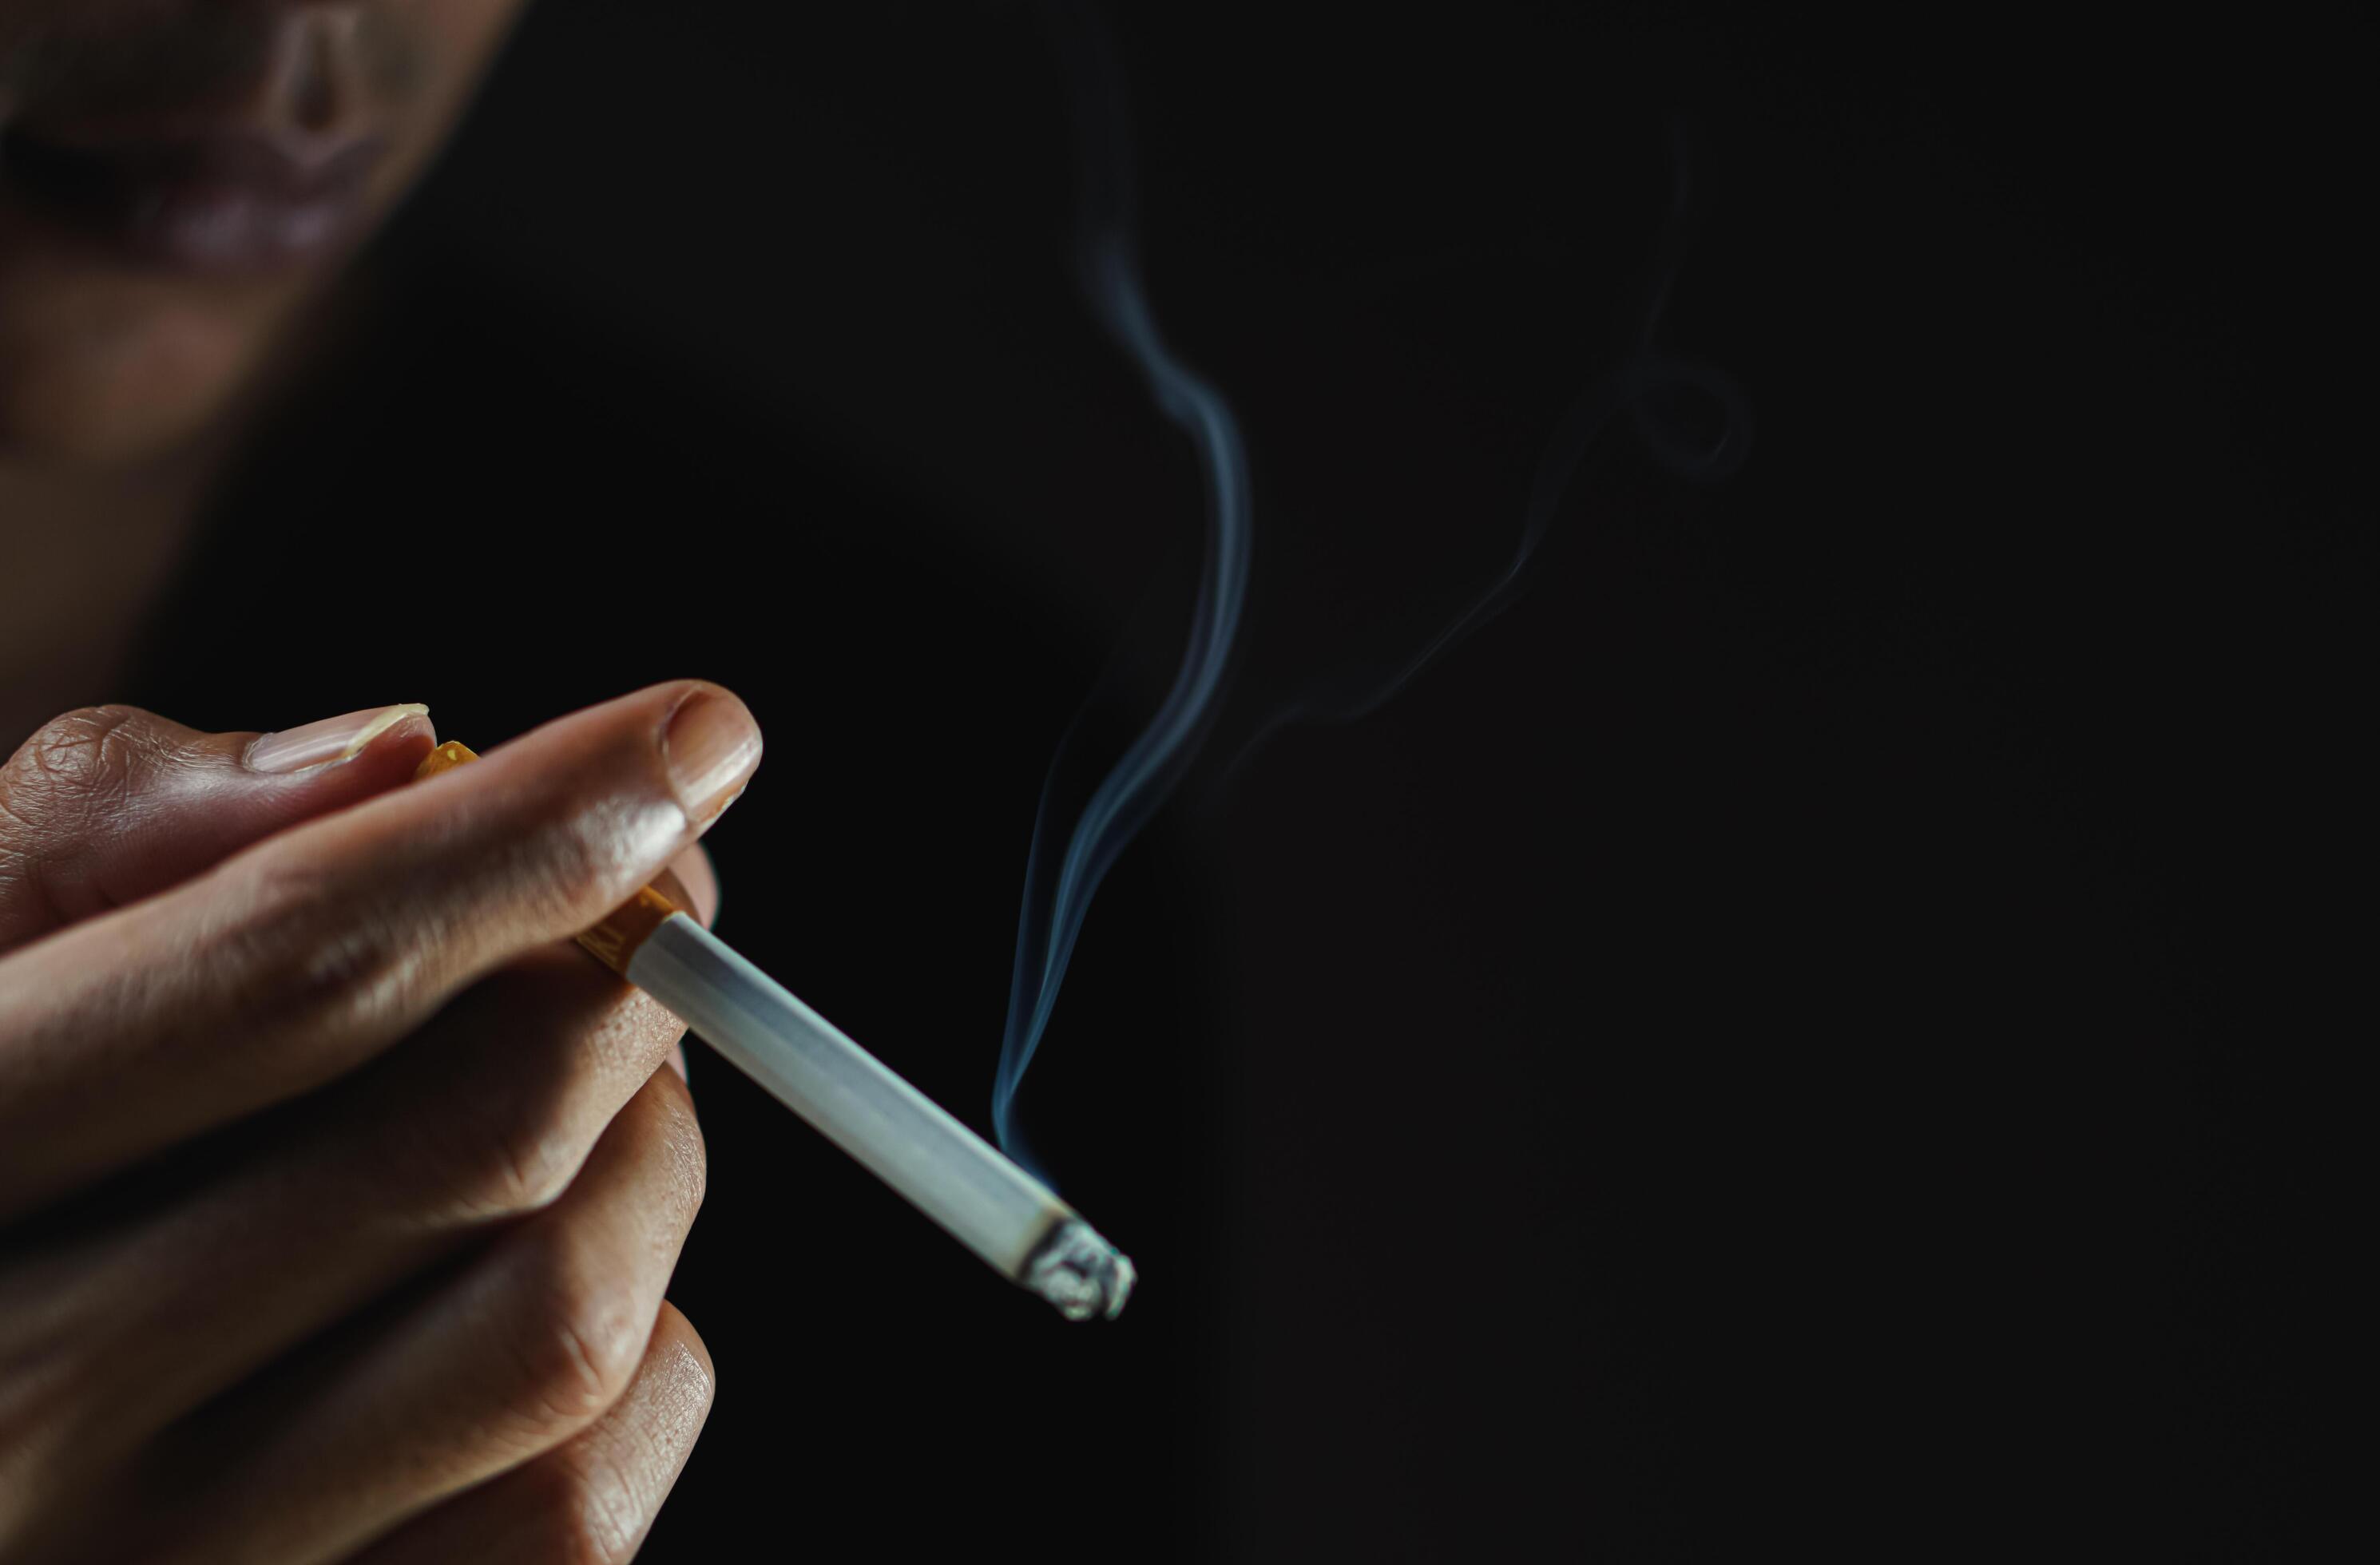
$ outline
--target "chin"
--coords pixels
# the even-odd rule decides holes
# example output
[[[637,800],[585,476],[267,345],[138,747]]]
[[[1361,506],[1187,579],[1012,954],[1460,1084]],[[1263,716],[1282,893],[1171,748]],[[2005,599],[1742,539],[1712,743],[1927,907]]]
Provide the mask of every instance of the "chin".
[[[0,371],[0,462],[36,467],[130,467],[173,455],[212,428],[235,390],[236,375],[193,376],[185,368],[179,379],[164,382],[139,374],[42,373],[40,366],[11,365]]]
[[[289,300],[265,297],[187,297],[152,283],[84,276],[61,288],[27,287],[28,278],[0,273],[0,462],[45,467],[129,466],[171,455],[216,425],[252,374]]]

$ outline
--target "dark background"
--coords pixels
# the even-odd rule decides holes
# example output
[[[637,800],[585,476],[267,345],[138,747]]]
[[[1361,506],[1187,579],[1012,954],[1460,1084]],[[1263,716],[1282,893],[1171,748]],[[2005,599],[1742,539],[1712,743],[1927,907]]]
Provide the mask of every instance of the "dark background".
[[[720,1366],[717,1410],[645,1559],[951,1557],[1019,1548],[1244,1559],[1741,1559],[1791,1540],[1858,1555],[2212,1559],[2286,1556],[2333,1463],[2309,1427],[2332,1361],[2313,1327],[2349,1244],[2321,1115],[2350,1040],[2320,996],[2346,963],[2344,886],[2347,583],[2369,555],[2354,211],[2368,202],[2345,21],[2094,30],[1995,11],[1892,33],[1673,8],[1121,6],[1150,294],[1175,347],[1230,397],[1250,434],[1259,542],[1250,628],[1212,753],[1095,905],[1024,1111],[1065,1192],[1141,1264],[1144,1289],[1119,1323],[1070,1328],[993,1277],[735,1075],[697,1052],[712,1189],[674,1289]],[[715,836],[729,939],[972,1122],[985,1124],[1032,803],[1058,734],[1118,651],[1122,713],[1174,656],[1202,520],[1196,467],[1071,292],[1066,93],[1039,12],[1010,6],[724,6],[570,0],[536,10],[445,164],[376,253],[358,342],[238,490],[153,678],[150,702],[203,727],[410,698],[475,745],[650,679],[699,673],[745,693],[770,732],[770,762]],[[1684,482],[1620,428],[1592,446],[1512,603],[1367,720],[1247,737],[1314,681],[1389,670],[1499,578],[1560,411],[1621,359],[1654,277],[1670,281],[1660,345],[1730,374],[1755,417],[1751,458],[1723,484]],[[245,627],[237,593],[401,607],[384,649],[319,667]],[[1655,258],[1683,144],[1691,210],[1666,264]]]

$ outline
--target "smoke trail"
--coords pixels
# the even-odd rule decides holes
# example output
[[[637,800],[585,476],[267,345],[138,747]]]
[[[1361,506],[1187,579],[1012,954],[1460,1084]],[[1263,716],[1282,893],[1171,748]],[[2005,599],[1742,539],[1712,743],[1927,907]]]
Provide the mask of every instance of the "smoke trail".
[[[1080,718],[1062,739],[1042,792],[1032,836],[992,1111],[995,1133],[1002,1147],[1026,1167],[1036,1166],[1014,1123],[1014,1096],[1049,1023],[1089,901],[1121,852],[1172,792],[1196,753],[1236,635],[1249,569],[1251,513],[1247,467],[1237,423],[1218,392],[1175,358],[1158,329],[1141,281],[1133,221],[1132,167],[1119,65],[1096,17],[1080,6],[1066,6],[1048,11],[1073,86],[1078,160],[1077,265],[1087,306],[1109,335],[1137,366],[1158,407],[1193,442],[1204,477],[1208,522],[1198,588],[1183,663],[1154,716],[1098,786],[1064,837],[1056,787],[1084,729]]]
[[[1507,564],[1453,620],[1384,674],[1376,669],[1351,672],[1312,686],[1259,723],[1233,759],[1228,775],[1235,777],[1275,734],[1302,721],[1354,722],[1383,707],[1430,665],[1507,608],[1518,596],[1525,571],[1585,456],[1608,427],[1624,413],[1650,455],[1678,477],[1698,483],[1717,483],[1732,475],[1749,453],[1751,410],[1741,390],[1725,372],[1677,357],[1658,346],[1658,331],[1684,254],[1692,192],[1691,166],[1685,127],[1674,118],[1669,127],[1671,176],[1669,206],[1653,252],[1646,287],[1626,358],[1617,369],[1595,381],[1565,411],[1544,450],[1535,474],[1518,540]],[[1689,414],[1699,411],[1708,432],[1691,427]]]

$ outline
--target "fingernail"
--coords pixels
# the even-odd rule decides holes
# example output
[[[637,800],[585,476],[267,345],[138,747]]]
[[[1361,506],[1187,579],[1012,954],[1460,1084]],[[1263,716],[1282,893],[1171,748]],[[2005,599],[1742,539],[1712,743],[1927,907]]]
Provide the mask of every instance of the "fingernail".
[[[761,750],[761,737],[756,722],[740,700],[723,691],[709,689],[697,691],[679,705],[664,727],[662,746],[670,776],[684,808],[697,824],[706,824],[734,802],[756,768]]]
[[[250,743],[245,761],[251,770],[284,774],[348,758],[361,752],[372,740],[410,717],[427,716],[428,707],[417,702],[365,710],[264,735]]]

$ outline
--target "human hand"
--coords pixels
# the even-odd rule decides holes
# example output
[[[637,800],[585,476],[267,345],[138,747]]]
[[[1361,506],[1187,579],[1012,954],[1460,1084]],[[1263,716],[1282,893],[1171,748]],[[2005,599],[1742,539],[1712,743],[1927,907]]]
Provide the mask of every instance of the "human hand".
[[[0,1558],[225,1561],[620,1559],[634,1552],[698,1433],[713,1382],[704,1344],[662,1295],[703,1190],[704,1147],[681,1078],[662,1066],[683,1026],[570,942],[676,860],[687,902],[706,916],[716,893],[695,840],[750,777],[760,739],[741,702],[713,685],[662,685],[555,722],[459,770],[402,787],[435,739],[423,717],[400,712],[342,758],[369,713],[332,734],[204,735],[127,708],[77,712],[48,726],[0,771]]]

